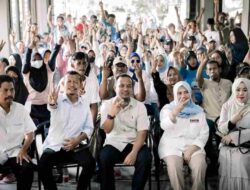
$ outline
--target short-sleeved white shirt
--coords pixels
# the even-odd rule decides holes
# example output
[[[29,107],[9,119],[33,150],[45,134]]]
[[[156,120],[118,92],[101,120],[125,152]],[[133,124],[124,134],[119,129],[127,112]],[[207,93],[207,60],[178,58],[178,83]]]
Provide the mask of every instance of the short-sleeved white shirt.
[[[128,143],[133,143],[135,140],[137,136],[138,131],[148,130],[149,128],[149,122],[145,105],[142,103],[138,101],[133,98],[130,98],[130,102],[128,106],[121,110],[116,116],[114,120],[114,126],[111,132],[107,134],[106,133],[106,137],[104,145],[111,145],[118,149],[120,151],[121,151],[125,148]],[[111,106],[116,97],[115,97],[105,101],[104,100],[101,106],[101,128],[107,118],[108,113]]]
[[[13,102],[10,107],[10,112],[6,114],[5,110],[1,107],[0,108],[0,164],[5,162],[8,158],[12,157],[16,157],[22,147],[22,143],[24,139],[25,135],[36,130],[36,127],[31,118],[28,112],[23,105],[20,104],[16,102]]]

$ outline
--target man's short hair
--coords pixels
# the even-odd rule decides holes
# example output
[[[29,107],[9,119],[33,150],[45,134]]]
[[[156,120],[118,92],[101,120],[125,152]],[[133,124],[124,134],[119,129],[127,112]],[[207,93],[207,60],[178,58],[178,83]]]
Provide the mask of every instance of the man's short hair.
[[[120,78],[129,78],[132,82],[133,84],[133,80],[130,75],[126,74],[127,73],[123,73],[116,76],[116,81]]]
[[[86,53],[82,52],[75,52],[72,57],[73,61],[77,60],[81,60],[86,59],[88,60],[88,55]]]
[[[0,75],[0,88],[2,84],[2,83],[7,82],[9,82],[13,83],[14,86],[14,81],[13,80],[10,76],[6,75]]]
[[[57,18],[57,19],[61,18],[64,22],[64,17],[62,15],[58,15]]]
[[[86,81],[84,80],[86,79],[85,76],[81,76],[77,71],[69,71],[67,72],[66,72],[65,76],[69,75],[74,76],[79,76],[80,82]]]
[[[209,65],[215,64],[219,67],[218,68],[220,67],[219,63],[215,60],[210,60],[205,64],[207,65],[211,64]]]
[[[110,14],[109,13],[108,18],[115,18],[115,15],[114,14]]]

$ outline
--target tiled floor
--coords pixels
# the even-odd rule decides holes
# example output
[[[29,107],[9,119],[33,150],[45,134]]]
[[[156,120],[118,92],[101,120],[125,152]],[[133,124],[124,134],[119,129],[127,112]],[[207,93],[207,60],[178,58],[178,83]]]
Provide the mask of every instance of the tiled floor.
[[[117,181],[116,182],[116,189],[125,190],[131,190],[131,180],[125,179]],[[67,183],[58,184],[58,190],[75,190],[76,188],[76,184],[72,179],[72,182],[70,181]],[[162,175],[161,177],[160,190],[171,190],[169,181],[166,175]],[[208,178],[208,190],[216,190],[217,188],[217,177],[212,177],[214,178]],[[0,190],[16,190],[16,184],[0,184]],[[93,182],[91,184],[91,190],[99,190],[100,188],[99,183]],[[157,190],[157,186],[155,180],[154,182],[154,177],[152,177],[152,190]],[[32,190],[38,190],[37,182],[36,180],[33,184]],[[190,187],[188,178],[187,177],[186,184],[186,190],[192,189]],[[148,190],[148,185],[147,183],[145,190]]]

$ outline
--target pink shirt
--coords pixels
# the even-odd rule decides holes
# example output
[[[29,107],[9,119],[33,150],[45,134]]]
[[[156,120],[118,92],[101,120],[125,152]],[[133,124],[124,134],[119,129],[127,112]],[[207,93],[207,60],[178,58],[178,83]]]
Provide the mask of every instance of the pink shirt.
[[[48,76],[48,83],[44,91],[40,92],[39,92],[32,88],[31,84],[30,86],[29,77],[30,73],[28,72],[27,74],[23,74],[24,78],[24,84],[25,84],[27,88],[29,93],[29,97],[28,98],[31,102],[31,104],[36,105],[40,105],[47,104],[48,102],[48,97],[50,89],[50,87],[53,81],[53,73],[50,69],[48,65],[46,65]]]

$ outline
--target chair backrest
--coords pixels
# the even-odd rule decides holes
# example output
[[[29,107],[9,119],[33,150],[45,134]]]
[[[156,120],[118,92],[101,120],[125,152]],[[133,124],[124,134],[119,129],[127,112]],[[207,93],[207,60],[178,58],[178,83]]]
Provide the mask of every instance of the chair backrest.
[[[44,139],[43,134],[44,136],[43,132],[44,134],[44,129],[48,128],[50,124],[50,121],[47,121],[43,122],[37,125],[37,128],[35,132],[35,140],[36,152],[36,156],[38,160],[39,160],[41,156],[43,151],[42,146]]]

